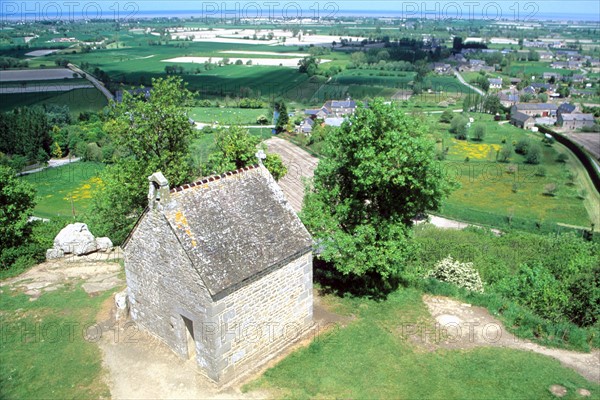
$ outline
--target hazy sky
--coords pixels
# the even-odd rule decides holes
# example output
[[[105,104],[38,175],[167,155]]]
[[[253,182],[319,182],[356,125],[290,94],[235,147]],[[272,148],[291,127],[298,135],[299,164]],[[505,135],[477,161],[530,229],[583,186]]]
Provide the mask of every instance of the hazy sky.
[[[287,6],[291,7],[295,4],[299,5],[301,9],[306,10],[317,8],[328,9],[332,3],[341,10],[395,11],[418,12],[426,10],[431,11],[458,8],[465,14],[470,10],[480,12],[485,8],[490,10],[496,7],[509,11],[519,7],[521,12],[533,11],[537,9],[539,13],[558,13],[567,12],[571,14],[587,14],[594,13],[600,18],[600,2],[596,0],[559,0],[525,1],[507,0],[488,1],[480,0],[436,1],[427,0],[403,1],[387,1],[383,0],[363,1],[296,0],[292,1],[278,0],[241,0],[233,1],[229,0],[201,1],[180,0],[158,1],[143,0],[134,2],[139,6],[140,10],[195,10],[208,9],[214,5],[221,8],[223,3],[228,8],[234,8],[236,3],[241,7],[257,6],[266,9],[281,9]]]
[[[136,10],[135,14],[142,15],[147,12],[166,11],[172,12],[183,11],[193,11],[197,14],[232,17],[236,10],[242,10],[240,14],[268,16],[270,11],[279,10],[276,16],[281,16],[281,10],[287,10],[287,17],[341,16],[348,11],[361,15],[357,11],[367,10],[364,14],[371,13],[385,14],[390,11],[394,16],[411,17],[470,18],[475,19],[513,18],[522,20],[543,19],[549,15],[568,18],[575,15],[581,15],[592,21],[600,21],[600,0],[467,0],[445,1],[417,0],[412,1],[356,0],[216,0],[209,1],[191,0],[58,0],[43,1],[23,0],[0,0],[0,15],[18,15],[37,10],[39,14],[48,15],[55,13],[62,15],[78,14],[93,15],[95,9],[103,16],[108,16],[117,12]]]

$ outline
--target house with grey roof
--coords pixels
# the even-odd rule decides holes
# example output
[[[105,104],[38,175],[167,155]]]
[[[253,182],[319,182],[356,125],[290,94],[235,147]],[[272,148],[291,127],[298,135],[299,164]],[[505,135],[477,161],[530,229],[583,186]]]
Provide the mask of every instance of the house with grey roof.
[[[300,133],[307,135],[310,135],[312,131],[315,121],[311,118],[307,118],[302,121],[302,122],[297,129],[297,132]]]
[[[529,115],[535,117],[551,117],[556,116],[557,109],[557,105],[552,103],[520,103],[511,107],[511,115],[516,112],[521,112]]]
[[[580,129],[584,127],[589,127],[593,126],[595,122],[593,114],[575,113],[566,114],[560,113],[557,119],[557,125],[562,127],[566,129],[572,129],[570,130]]]
[[[578,111],[578,107],[574,104],[568,103],[565,102],[560,105],[557,110],[557,116],[560,116],[560,114],[570,114]]]
[[[500,78],[488,78],[489,86],[490,89],[501,89],[502,87],[502,79]]]
[[[131,318],[144,330],[161,340],[182,358],[195,360],[201,373],[219,384],[223,384],[265,363],[293,342],[301,338],[312,323],[313,304],[312,289],[312,239],[268,170],[262,164],[207,178],[172,189],[160,171],[149,177],[148,206],[124,244],[126,278]]]
[[[534,118],[531,116],[527,114],[520,112],[515,112],[511,114],[511,118],[510,123],[519,128],[526,129],[530,129],[534,126],[536,122]]]

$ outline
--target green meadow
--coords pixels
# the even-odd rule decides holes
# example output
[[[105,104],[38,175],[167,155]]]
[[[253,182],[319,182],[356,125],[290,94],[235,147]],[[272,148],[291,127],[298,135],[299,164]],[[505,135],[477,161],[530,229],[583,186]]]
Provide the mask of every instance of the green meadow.
[[[243,387],[245,391],[265,390],[276,398],[300,399],[321,398],[358,398],[497,399],[520,398],[553,399],[548,387],[558,383],[568,388],[568,398],[576,398],[575,389],[584,387],[596,395],[600,389],[597,384],[590,383],[573,371],[562,367],[558,361],[538,354],[503,348],[477,348],[466,350],[429,350],[412,342],[405,333],[405,328],[430,324],[433,330],[434,322],[421,298],[422,293],[414,289],[402,289],[393,293],[384,301],[375,301],[358,298],[341,298],[327,296],[323,301],[350,320],[346,326],[338,326],[315,338],[309,346],[296,351],[275,366],[269,369],[259,378]]]
[[[98,175],[104,168],[104,164],[89,162],[77,162],[65,166],[47,169],[41,172],[31,174],[21,177],[35,187],[37,204],[34,210],[34,216],[48,218],[78,215],[86,211],[91,203],[92,192],[101,182]]]
[[[460,188],[453,192],[443,205],[440,213],[449,217],[496,227],[516,227],[528,230],[557,230],[557,223],[588,228],[593,221],[598,226],[598,216],[594,209],[600,199],[583,167],[572,153],[558,143],[550,145],[542,142],[543,134],[524,131],[506,123],[501,125],[488,114],[475,114],[475,125],[482,124],[487,130],[483,141],[457,140],[448,132],[449,124],[437,123],[438,115],[430,118],[435,127],[438,150],[448,149],[447,158],[442,164],[446,174],[460,182]],[[526,164],[525,156],[513,153],[507,163],[496,162],[497,153],[506,143],[512,145],[524,138],[539,145],[542,151],[541,163],[537,165]],[[547,185],[556,185],[557,190],[554,196],[544,194]],[[565,154],[567,158],[565,162],[558,161],[559,154]]]

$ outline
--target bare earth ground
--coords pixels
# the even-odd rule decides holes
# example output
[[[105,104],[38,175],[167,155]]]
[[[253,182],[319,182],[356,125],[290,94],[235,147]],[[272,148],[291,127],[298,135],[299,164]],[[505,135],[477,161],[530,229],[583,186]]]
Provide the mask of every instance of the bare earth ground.
[[[500,321],[489,314],[488,310],[448,298],[439,296],[424,295],[423,300],[436,322],[435,326],[426,328],[404,327],[404,334],[408,336],[416,343],[431,351],[438,348],[457,349],[466,349],[485,346],[504,347],[539,353],[559,360],[563,366],[571,368],[590,381],[600,384],[600,350],[596,349],[590,353],[582,353],[566,350],[549,348],[521,339],[517,338],[506,330]]]
[[[122,269],[117,260],[122,258],[122,253],[118,247],[115,251],[108,253],[96,253],[81,257],[73,256],[64,258],[59,260],[47,261],[32,268],[19,276],[5,280],[2,284],[9,286],[14,290],[19,289],[30,296],[30,300],[34,301],[45,292],[53,291],[63,287],[65,283],[83,281],[83,289],[88,293],[102,292],[124,284],[124,280],[119,277]]]

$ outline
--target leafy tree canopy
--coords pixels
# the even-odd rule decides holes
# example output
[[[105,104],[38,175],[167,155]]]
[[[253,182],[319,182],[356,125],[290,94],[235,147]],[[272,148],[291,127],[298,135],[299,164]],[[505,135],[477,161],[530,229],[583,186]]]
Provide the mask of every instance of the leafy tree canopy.
[[[27,228],[28,222],[28,218],[31,214],[35,205],[35,191],[32,185],[25,181],[15,176],[15,171],[8,167],[0,165],[0,242],[3,249],[21,245],[26,238],[28,232]]]
[[[394,105],[384,103],[382,99],[377,99],[369,103],[369,108],[360,107],[352,118],[326,136],[323,149],[324,156],[317,167],[312,184],[307,189],[301,218],[322,247],[321,258],[332,263],[339,272],[360,276],[377,275],[385,280],[397,277],[402,269],[402,264],[411,251],[410,230],[413,218],[424,210],[436,210],[452,187],[444,178],[439,163],[435,161],[434,142],[427,137],[427,128],[419,120],[410,118]]]
[[[116,244],[122,242],[146,205],[147,177],[160,169],[172,186],[177,186],[190,180],[192,176],[189,158],[189,144],[195,132],[187,114],[191,93],[185,88],[181,79],[177,77],[169,77],[165,79],[154,79],[151,94],[147,99],[144,95],[135,96],[125,93],[122,103],[115,105],[110,114],[111,120],[105,124],[112,135],[115,145],[119,147],[124,155],[118,159],[114,165],[107,168],[101,175],[103,183],[94,194],[90,215],[90,219],[97,234],[110,236]]]

